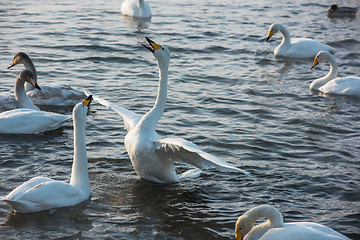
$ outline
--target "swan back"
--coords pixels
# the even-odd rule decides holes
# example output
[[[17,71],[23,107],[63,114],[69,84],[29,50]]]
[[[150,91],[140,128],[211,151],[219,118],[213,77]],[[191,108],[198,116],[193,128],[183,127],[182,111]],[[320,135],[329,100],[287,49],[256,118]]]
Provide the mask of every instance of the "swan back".
[[[121,8],[121,13],[128,16],[142,18],[150,18],[151,16],[151,11],[149,3],[144,0],[126,0],[122,3]]]
[[[235,230],[236,235],[235,236],[236,240],[246,239],[249,240],[254,239],[258,239],[271,228],[277,227],[281,227],[283,224],[283,219],[281,213],[276,209],[268,205],[262,205],[251,209],[238,218],[236,223]],[[265,223],[260,224],[254,227],[255,222],[259,219],[264,217],[268,219]]]

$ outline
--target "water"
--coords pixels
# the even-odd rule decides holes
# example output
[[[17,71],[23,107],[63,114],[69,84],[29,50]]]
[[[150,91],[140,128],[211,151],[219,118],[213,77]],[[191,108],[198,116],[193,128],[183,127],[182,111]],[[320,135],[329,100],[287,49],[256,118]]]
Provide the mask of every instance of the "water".
[[[86,89],[139,114],[144,114],[151,108],[156,98],[158,74],[155,58],[141,45],[147,36],[168,47],[172,53],[169,78],[167,107],[156,129],[163,136],[182,137],[199,145],[204,150],[250,172],[255,178],[249,178],[244,175],[207,170],[198,178],[185,180],[175,184],[160,185],[140,180],[134,170],[124,147],[125,132],[120,116],[93,102],[87,120],[87,144],[92,195],[90,200],[77,206],[54,211],[31,214],[15,214],[6,203],[0,202],[0,235],[4,239],[233,239],[235,220],[245,211],[261,204],[271,204],[282,212],[285,222],[298,221],[313,221],[335,229],[353,239],[360,239],[360,168],[359,164],[360,148],[360,98],[324,95],[308,91],[312,80],[326,74],[329,68],[324,62],[310,72],[313,59],[292,60],[273,58],[273,51],[282,39],[277,33],[269,43],[264,42],[269,27],[274,21],[286,25],[292,36],[313,38],[337,48],[336,58],[339,64],[340,76],[353,75],[360,76],[360,17],[353,19],[327,19],[326,11],[332,1],[257,1],[253,3],[223,0],[208,1],[150,1],[153,14],[151,21],[141,22],[122,17],[119,12],[121,1],[81,1],[77,3],[26,0],[1,3],[0,13],[0,55],[1,91],[12,92],[14,81],[22,66],[6,69],[16,52],[23,51],[31,56],[37,68],[39,83],[59,82]],[[21,183],[33,177],[40,175],[66,181],[70,178],[73,149],[72,123],[68,122],[62,129],[38,135],[0,135],[0,195],[4,196]],[[69,114],[72,108],[47,107],[46,110]],[[339,5],[360,6],[356,0],[340,1]],[[186,171],[186,167],[179,164],[178,171]]]

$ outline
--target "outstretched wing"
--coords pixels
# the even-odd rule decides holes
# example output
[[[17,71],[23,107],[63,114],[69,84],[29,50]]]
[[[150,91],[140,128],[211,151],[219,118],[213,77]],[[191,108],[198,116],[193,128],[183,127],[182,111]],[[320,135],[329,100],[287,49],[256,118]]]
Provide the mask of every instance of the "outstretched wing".
[[[215,168],[223,172],[240,172],[246,175],[252,177],[249,173],[241,169],[240,169],[229,163],[201,150],[198,146],[184,139],[180,138],[166,138],[156,141],[155,142],[157,152],[160,156],[168,158],[172,160],[185,163],[190,164],[198,168],[204,169]]]
[[[87,96],[92,95],[94,100],[98,101],[100,104],[114,111],[119,114],[122,118],[124,122],[124,127],[128,132],[132,130],[137,124],[140,121],[141,117],[141,116],[133,112],[122,107],[116,105],[108,101],[98,97],[94,95],[89,91],[88,90],[84,90],[84,91]]]

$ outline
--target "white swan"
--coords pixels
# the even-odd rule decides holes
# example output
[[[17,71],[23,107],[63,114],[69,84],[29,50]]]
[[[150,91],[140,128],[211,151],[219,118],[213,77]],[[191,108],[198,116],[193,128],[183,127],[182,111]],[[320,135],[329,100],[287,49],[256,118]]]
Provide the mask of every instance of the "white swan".
[[[77,104],[73,109],[74,129],[74,156],[70,181],[70,184],[44,177],[35,177],[17,187],[5,197],[2,200],[9,204],[16,212],[23,213],[28,213],[75,205],[86,200],[90,197],[90,186],[88,174],[88,167],[86,147],[85,136],[85,130],[87,110],[92,98],[90,95],[86,100]]]
[[[28,97],[25,92],[24,85],[26,83],[31,85],[40,90],[41,90],[36,81],[36,76],[29,70],[23,70],[23,71],[19,73],[15,82],[14,88],[15,96],[11,94],[0,94],[0,112],[2,112],[14,109],[21,108],[26,108],[30,109],[39,110],[39,108],[32,103]]]
[[[274,51],[274,55],[276,56],[294,58],[314,58],[319,51],[328,51],[333,52],[337,50],[330,46],[326,45],[314,40],[308,39],[291,39],[290,34],[284,26],[280,24],[272,24],[269,29],[268,35],[265,41],[267,41],[275,34],[280,31],[283,36],[282,42]]]
[[[310,84],[310,89],[319,91],[323,92],[327,94],[337,94],[357,96],[360,97],[360,77],[340,77],[336,78],[338,72],[338,68],[337,63],[333,55],[328,52],[324,51],[320,51],[316,56],[313,64],[310,69],[312,69],[318,64],[324,61],[329,62],[330,66],[330,70],[328,74],[321,78],[315,80]]]
[[[236,240],[302,240],[350,240],[350,239],[332,229],[317,223],[303,222],[283,223],[283,219],[281,213],[276,209],[267,205],[260,205],[262,206],[255,207],[251,209],[238,218],[235,227],[235,236]],[[254,226],[255,222],[261,218],[267,218],[267,221],[256,226]]]
[[[146,18],[150,18],[151,16],[151,11],[149,3],[144,0],[125,0],[121,5],[121,13],[125,15],[133,17]]]
[[[199,168],[207,169],[214,167],[221,171],[241,172],[251,176],[250,174],[212,155],[202,151],[198,146],[188,141],[181,138],[168,138],[162,139],[156,132],[156,126],[164,111],[166,106],[167,90],[168,69],[170,60],[170,51],[165,46],[161,46],[152,41],[148,38],[146,38],[151,46],[144,46],[152,52],[158,63],[160,73],[158,94],[155,104],[151,110],[142,117],[130,111],[95,96],[94,97],[99,103],[117,112],[123,119],[125,128],[128,132],[125,138],[125,146],[135,170],[140,177],[147,180],[159,183],[167,183],[178,182],[179,178],[175,171],[175,167],[171,160],[187,163]],[[90,94],[86,90],[85,93]]]
[[[15,91],[16,99],[19,104],[22,108],[14,109],[6,111],[0,113],[0,133],[32,134],[36,134],[41,132],[54,130],[62,126],[64,122],[71,118],[70,116],[54,113],[42,111],[37,108],[29,99],[27,95],[25,94],[24,85],[25,82],[31,82],[38,87],[35,81],[35,77],[30,70],[25,69],[18,75],[15,86]]]
[[[71,106],[76,104],[82,99],[87,98],[83,91],[70,87],[72,86],[61,84],[55,84],[41,85],[41,91],[39,91],[29,84],[25,84],[25,89],[30,99],[34,104],[39,105],[48,105],[67,106]],[[18,64],[24,64],[25,68],[33,72],[37,81],[37,73],[34,65],[32,61],[28,55],[22,52],[15,53],[12,63],[8,67],[8,69]]]

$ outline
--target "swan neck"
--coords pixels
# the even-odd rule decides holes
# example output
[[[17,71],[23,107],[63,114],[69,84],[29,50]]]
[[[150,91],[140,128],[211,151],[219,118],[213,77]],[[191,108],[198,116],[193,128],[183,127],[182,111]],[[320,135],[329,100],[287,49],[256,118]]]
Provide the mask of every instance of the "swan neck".
[[[36,110],[40,110],[38,107],[33,104],[27,95],[25,91],[24,86],[25,81],[23,80],[18,76],[16,80],[14,88],[15,96],[16,99],[20,104],[23,108],[28,108]]]
[[[144,6],[144,0],[137,0],[137,4],[139,8],[143,8]]]
[[[280,30],[279,30],[283,37],[282,41],[280,45],[281,46],[290,46],[291,44],[291,39],[290,35],[288,31],[285,27],[281,26]]]
[[[248,222],[252,225],[254,225],[257,220],[261,218],[265,218],[269,219],[265,222],[254,227],[247,233],[246,232],[246,236],[251,236],[252,238],[250,239],[259,239],[263,235],[270,229],[272,228],[281,227],[283,224],[283,219],[281,213],[276,209],[272,207],[265,205],[250,210],[245,214],[245,218],[247,222]]]
[[[88,174],[88,164],[86,146],[85,132],[86,120],[84,119],[76,119],[75,114],[73,114],[74,124],[74,154],[70,184],[77,188],[86,194],[90,195],[90,186]]]
[[[35,77],[35,81],[37,82],[37,74],[36,69],[33,63],[30,58],[28,58],[23,61],[24,68],[29,70],[33,73]],[[27,92],[34,89],[36,88],[31,84],[29,83],[25,83],[25,91]]]
[[[253,217],[252,220],[254,224],[258,219],[263,218],[267,218],[268,220],[269,221],[265,222],[269,228],[280,227],[283,225],[283,219],[281,214],[277,209],[270,207],[266,206],[262,206],[260,207],[254,211]]]
[[[140,124],[145,128],[151,131],[155,131],[156,125],[165,110],[167,97],[167,91],[168,69],[168,63],[166,64],[162,64],[158,62],[159,72],[159,79],[158,92],[157,96],[156,101],[152,109],[143,117],[141,122]]]
[[[335,58],[330,58],[326,60],[328,61],[330,65],[330,69],[328,73],[328,74],[321,78],[315,80],[311,83],[310,88],[311,89],[315,90],[319,90],[319,88],[323,86],[328,82],[335,78],[336,78],[338,71],[338,67]]]

